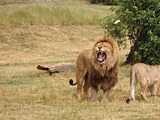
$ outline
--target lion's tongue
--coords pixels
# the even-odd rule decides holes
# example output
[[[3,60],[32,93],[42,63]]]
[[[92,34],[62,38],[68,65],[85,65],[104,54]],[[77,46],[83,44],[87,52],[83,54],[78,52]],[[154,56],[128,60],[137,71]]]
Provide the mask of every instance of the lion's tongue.
[[[103,61],[103,58],[104,56],[101,52],[98,56],[98,60],[101,61]]]
[[[103,57],[103,55],[101,53],[99,56],[99,59],[102,59]]]

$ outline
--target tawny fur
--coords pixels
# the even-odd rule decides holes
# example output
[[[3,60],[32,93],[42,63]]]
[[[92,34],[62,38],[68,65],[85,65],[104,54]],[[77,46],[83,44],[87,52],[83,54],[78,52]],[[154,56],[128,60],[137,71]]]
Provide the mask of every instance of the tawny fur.
[[[97,96],[99,88],[100,89],[102,89],[104,93],[103,98],[107,98],[109,94],[110,89],[115,86],[115,85],[118,81],[118,73],[119,55],[118,57],[119,52],[118,45],[114,40],[104,37],[97,39],[94,44],[92,49],[82,51],[79,55],[76,62],[76,74],[77,86],[77,90],[75,96],[80,99],[88,97],[88,90],[91,86],[91,100],[93,101],[97,100]],[[97,61],[97,57],[96,52],[97,47],[105,51],[106,55],[106,59],[104,63],[100,63]],[[73,84],[73,80],[70,80],[70,84],[73,85],[76,83]]]
[[[135,90],[135,88],[138,82],[140,84],[141,92],[140,94],[143,100],[147,100],[146,94],[147,88],[149,88],[151,96],[156,96],[156,93],[159,87],[160,81],[160,65],[158,65],[152,66],[141,63],[136,63],[138,64],[134,64],[131,69],[130,84],[130,93],[129,97],[126,101],[128,104],[130,101],[131,100],[135,100],[135,94],[134,96]]]

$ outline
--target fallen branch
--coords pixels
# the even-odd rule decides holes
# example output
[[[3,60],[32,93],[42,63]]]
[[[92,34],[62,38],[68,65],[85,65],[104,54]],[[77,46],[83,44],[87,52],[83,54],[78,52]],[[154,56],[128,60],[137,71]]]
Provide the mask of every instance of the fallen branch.
[[[75,64],[73,63],[58,63],[60,64],[50,65],[38,65],[36,68],[39,70],[44,70],[48,71],[51,76],[53,73],[57,73],[65,71],[68,71],[75,70]]]

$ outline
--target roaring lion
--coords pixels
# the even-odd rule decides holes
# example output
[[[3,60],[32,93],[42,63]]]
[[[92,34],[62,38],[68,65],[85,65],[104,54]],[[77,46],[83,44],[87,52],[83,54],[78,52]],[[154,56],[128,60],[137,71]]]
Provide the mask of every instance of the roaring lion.
[[[140,94],[143,100],[147,100],[145,93],[146,93],[148,87],[151,95],[152,96],[156,96],[156,93],[158,89],[160,81],[160,65],[158,65],[152,66],[141,63],[137,63],[133,65],[131,69],[130,84],[130,93],[129,97],[126,101],[128,104],[130,101],[131,100],[135,100],[135,94],[134,96],[135,88],[138,82],[140,84],[141,92]]]
[[[114,40],[104,37],[97,39],[94,44],[92,49],[85,50],[80,53],[77,59],[76,64],[76,78],[77,82],[75,84],[71,78],[70,81],[69,81],[71,85],[76,85],[77,83],[77,90],[75,96],[79,99],[85,98],[88,97],[88,90],[91,86],[91,101],[93,101],[97,100],[98,96],[98,91],[100,88],[104,92],[102,98],[106,99],[107,97],[108,99],[109,92],[115,85],[118,81],[118,71],[119,55],[118,57],[119,51],[118,44]]]

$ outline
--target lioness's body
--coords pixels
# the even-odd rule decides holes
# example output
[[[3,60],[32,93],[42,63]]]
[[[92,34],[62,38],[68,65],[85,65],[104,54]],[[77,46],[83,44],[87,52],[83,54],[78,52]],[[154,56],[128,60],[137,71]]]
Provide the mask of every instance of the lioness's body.
[[[151,96],[155,96],[158,88],[159,87],[160,79],[160,65],[158,65],[152,66],[141,63],[136,63],[138,64],[133,65],[131,69],[130,84],[130,95],[128,99],[127,98],[127,102],[128,104],[130,100],[135,100],[135,96],[134,94],[136,85],[138,84],[136,83],[139,83],[141,88],[141,94],[140,92],[142,99],[146,100],[147,99],[145,93],[147,89],[148,88],[149,88],[151,95]]]
[[[111,88],[116,84],[118,80],[117,75],[118,77],[118,46],[116,42],[110,39],[104,37],[97,40],[96,41],[92,49],[85,50],[80,53],[77,59],[76,66],[76,74],[77,86],[76,97],[80,99],[88,96],[88,90],[90,86],[91,88],[91,100],[94,101],[97,99],[97,94],[99,89],[102,89],[104,92],[103,98],[107,98],[108,95]]]

